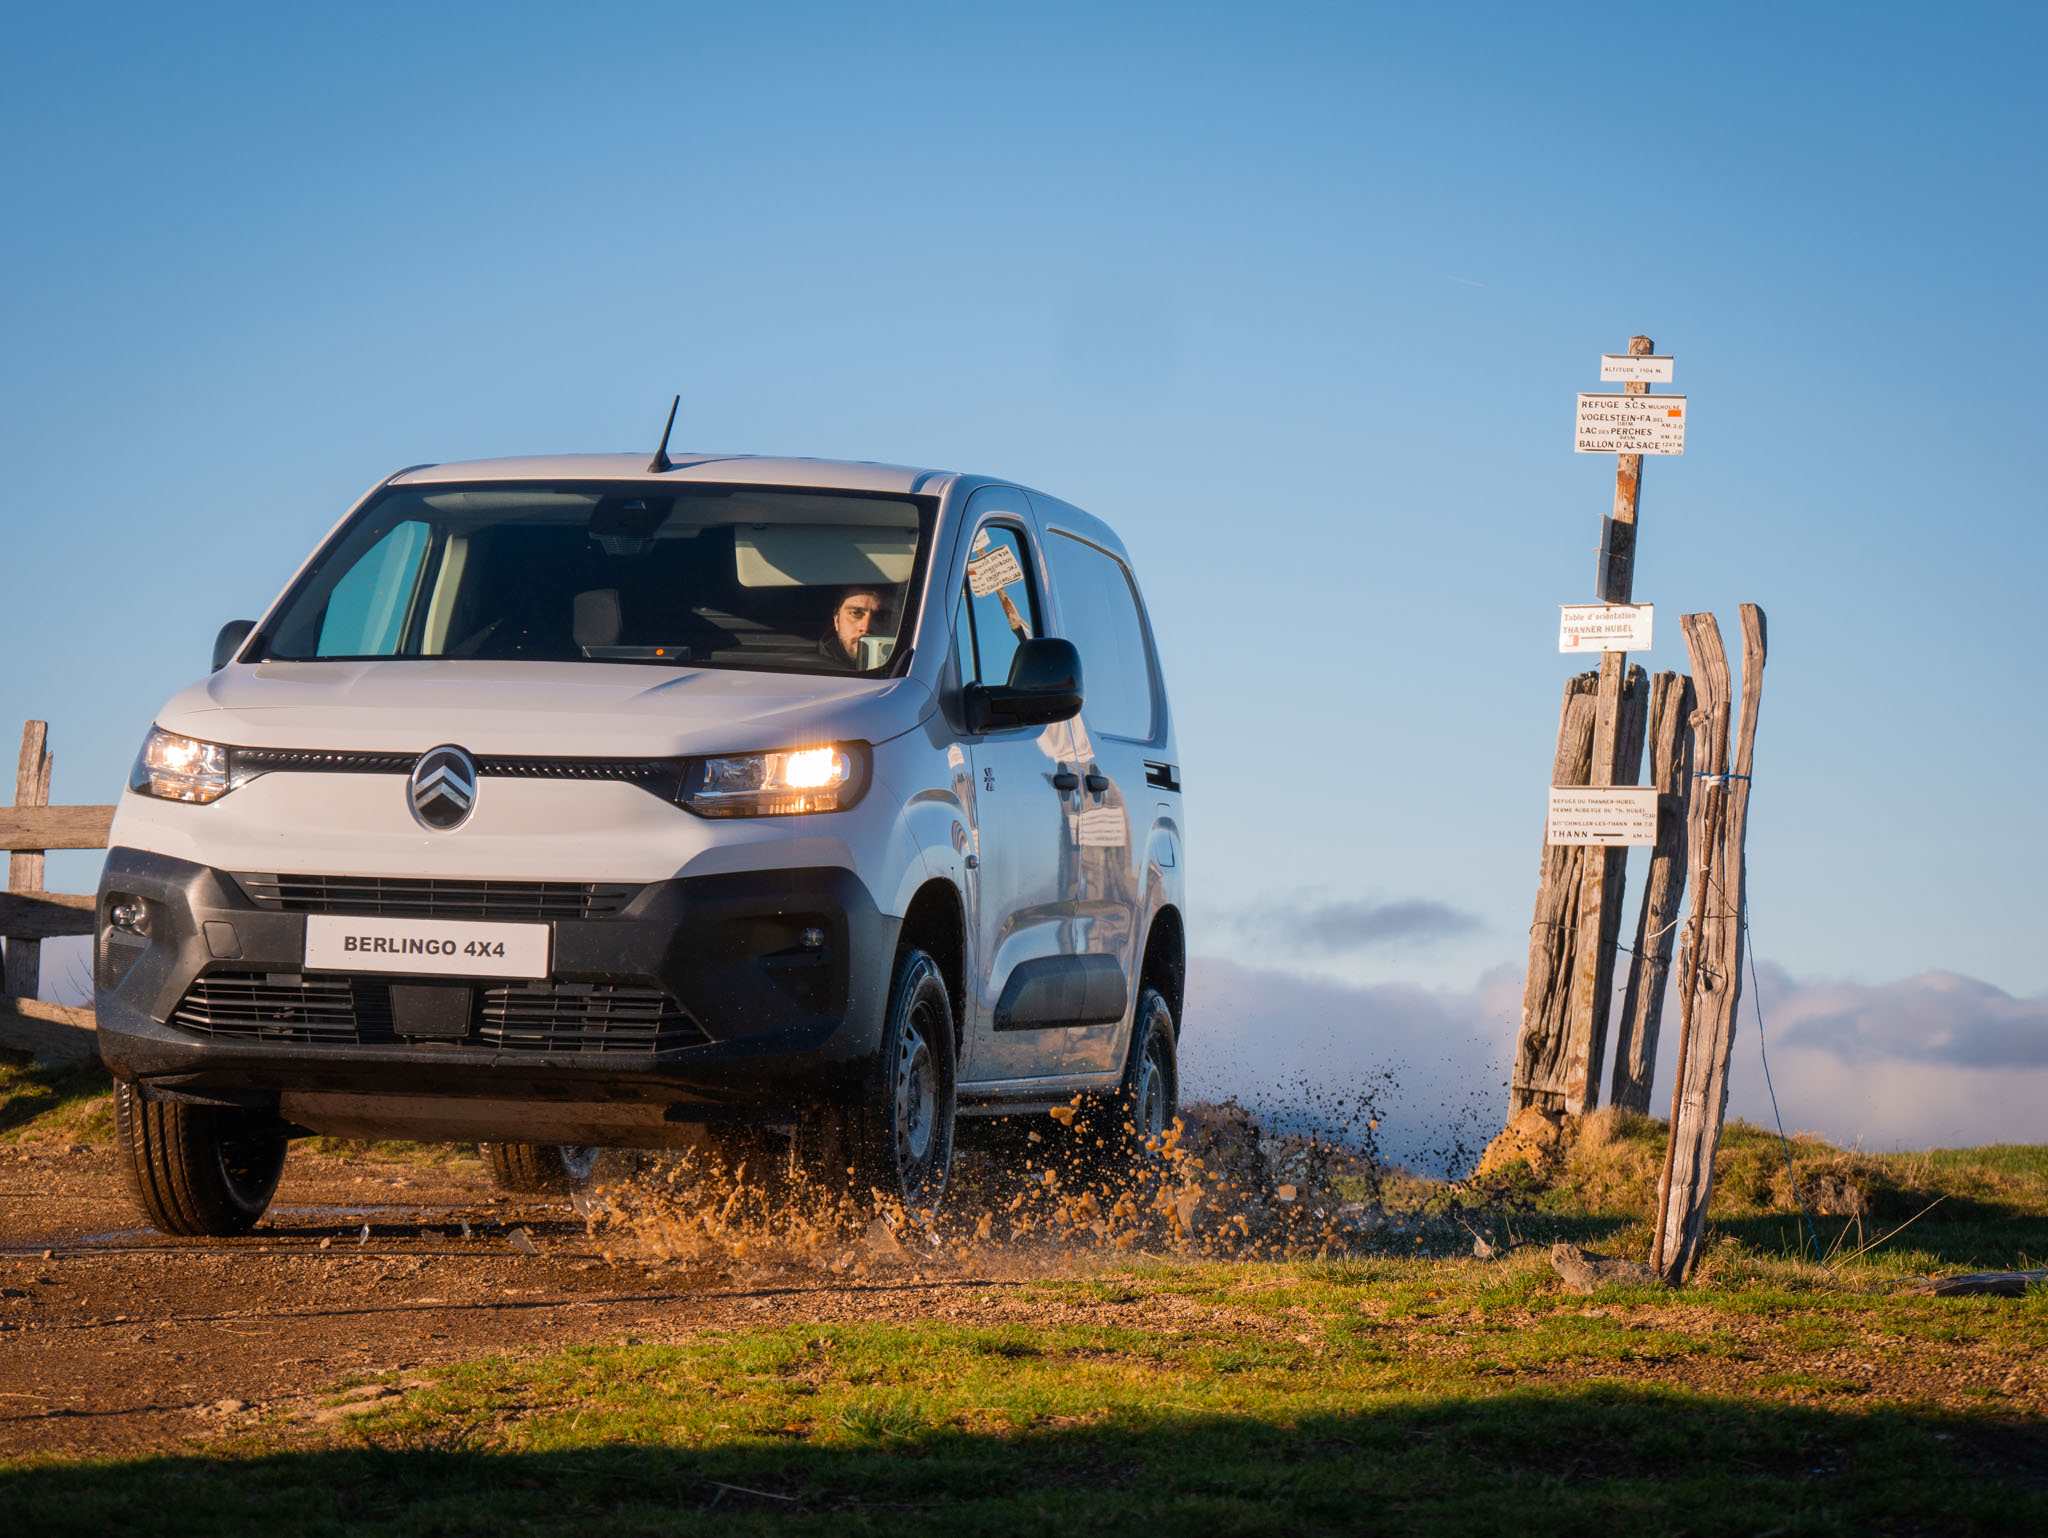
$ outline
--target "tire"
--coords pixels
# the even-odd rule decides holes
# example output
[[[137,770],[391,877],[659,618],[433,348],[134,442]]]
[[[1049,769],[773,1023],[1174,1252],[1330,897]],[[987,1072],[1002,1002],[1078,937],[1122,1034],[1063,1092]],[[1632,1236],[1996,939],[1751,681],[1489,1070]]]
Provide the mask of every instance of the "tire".
[[[594,1181],[601,1149],[582,1145],[545,1145],[526,1143],[490,1143],[479,1146],[498,1188],[516,1194],[563,1194],[587,1190]]]
[[[227,1237],[246,1233],[261,1219],[275,1192],[285,1161],[287,1141],[275,1118],[261,1113],[151,1099],[131,1082],[115,1083],[116,1130],[121,1162],[129,1189],[148,1222],[164,1234],[192,1237]]]
[[[1178,1117],[1177,1031],[1171,1008],[1159,991],[1148,987],[1140,990],[1122,1082],[1117,1091],[1086,1107],[1066,1131],[1078,1173],[1116,1183],[1128,1182],[1159,1157],[1160,1140]]]
[[[927,952],[906,946],[898,955],[880,1050],[852,1102],[824,1109],[799,1130],[798,1156],[812,1180],[862,1200],[872,1191],[916,1214],[938,1209],[952,1170],[956,1115],[956,1039],[951,997],[939,966]]]

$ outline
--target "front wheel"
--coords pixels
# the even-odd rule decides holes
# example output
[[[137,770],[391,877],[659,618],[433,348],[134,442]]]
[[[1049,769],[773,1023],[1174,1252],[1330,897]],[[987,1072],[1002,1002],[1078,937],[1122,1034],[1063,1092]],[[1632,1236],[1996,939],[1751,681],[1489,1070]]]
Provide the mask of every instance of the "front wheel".
[[[1159,1159],[1166,1132],[1178,1118],[1177,1032],[1171,1007],[1156,989],[1140,990],[1123,1079],[1117,1091],[1088,1105],[1067,1126],[1064,1136],[1080,1174],[1117,1182],[1130,1180]]]
[[[489,1143],[480,1147],[496,1184],[504,1191],[522,1194],[557,1194],[584,1191],[592,1184],[600,1150],[595,1147],[578,1145],[544,1145],[528,1143]]]
[[[265,1213],[280,1179],[288,1142],[273,1118],[247,1111],[150,1099],[133,1083],[115,1083],[116,1132],[125,1180],[147,1220],[162,1233],[180,1236],[228,1237],[248,1232]]]
[[[908,946],[898,956],[880,1052],[852,1102],[823,1112],[802,1133],[801,1154],[813,1177],[860,1198],[873,1193],[912,1212],[933,1212],[940,1204],[952,1169],[955,1126],[955,1027],[950,994],[938,964],[927,952]]]

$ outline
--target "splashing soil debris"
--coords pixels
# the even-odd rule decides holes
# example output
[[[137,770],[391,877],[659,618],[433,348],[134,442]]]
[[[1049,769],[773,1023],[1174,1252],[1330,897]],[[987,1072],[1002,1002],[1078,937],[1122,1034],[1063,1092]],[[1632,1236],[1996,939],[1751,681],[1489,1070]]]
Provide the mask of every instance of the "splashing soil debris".
[[[608,1260],[650,1261],[709,1274],[796,1270],[853,1278],[908,1266],[924,1274],[1042,1272],[1105,1258],[1140,1256],[1243,1260],[1327,1259],[1394,1252],[1471,1253],[1470,1192],[1405,1176],[1381,1164],[1372,1140],[1379,1121],[1367,1099],[1345,1109],[1341,1132],[1278,1133],[1238,1102],[1192,1106],[1126,1170],[1109,1166],[1106,1141],[1078,1099],[1043,1116],[989,1125],[958,1157],[951,1186],[939,1211],[907,1210],[874,1192],[852,1193],[811,1182],[772,1150],[729,1160],[708,1148],[615,1161],[582,1211],[589,1235]]]

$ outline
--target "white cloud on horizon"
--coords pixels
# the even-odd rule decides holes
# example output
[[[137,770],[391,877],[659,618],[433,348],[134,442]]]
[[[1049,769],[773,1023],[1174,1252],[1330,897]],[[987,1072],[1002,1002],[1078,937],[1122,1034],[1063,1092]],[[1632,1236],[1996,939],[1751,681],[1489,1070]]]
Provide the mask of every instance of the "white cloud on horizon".
[[[1482,1145],[1503,1119],[1508,1068],[1520,1009],[1520,970],[1507,965],[1489,970],[1468,988],[1425,989],[1405,984],[1359,985],[1209,957],[1192,958],[1183,1060],[1184,1091],[1191,1099],[1234,1095],[1263,1106],[1283,1107],[1380,1086],[1383,1146],[1392,1158],[1439,1167],[1438,1151]],[[1885,1149],[2048,1140],[2048,999],[2017,999],[1982,981],[1936,972],[1877,985],[1797,978],[1767,963],[1758,968],[1772,1069],[1787,1131],[1812,1131],[1842,1144]],[[1745,987],[1731,1067],[1730,1114],[1769,1126],[1774,1120],[1757,1046],[1756,999]],[[1678,1020],[1671,1006],[1662,1033],[1654,1100],[1661,1113],[1670,1093]]]

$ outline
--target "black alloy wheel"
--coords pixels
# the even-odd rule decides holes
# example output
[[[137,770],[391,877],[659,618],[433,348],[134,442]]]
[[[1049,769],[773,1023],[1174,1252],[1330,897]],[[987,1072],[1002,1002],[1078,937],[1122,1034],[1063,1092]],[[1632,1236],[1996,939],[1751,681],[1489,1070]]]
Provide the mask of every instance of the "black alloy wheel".
[[[942,1201],[954,1159],[956,1039],[952,1000],[939,965],[927,952],[908,946],[899,953],[879,1053],[853,1101],[813,1118],[802,1131],[801,1154],[813,1177],[861,1199],[873,1193],[913,1214],[933,1213]]]
[[[116,1130],[123,1173],[132,1195],[148,1221],[164,1234],[192,1237],[228,1237],[248,1232],[264,1215],[280,1180],[288,1141],[273,1114],[152,1099],[134,1083],[118,1082],[115,1087]]]

